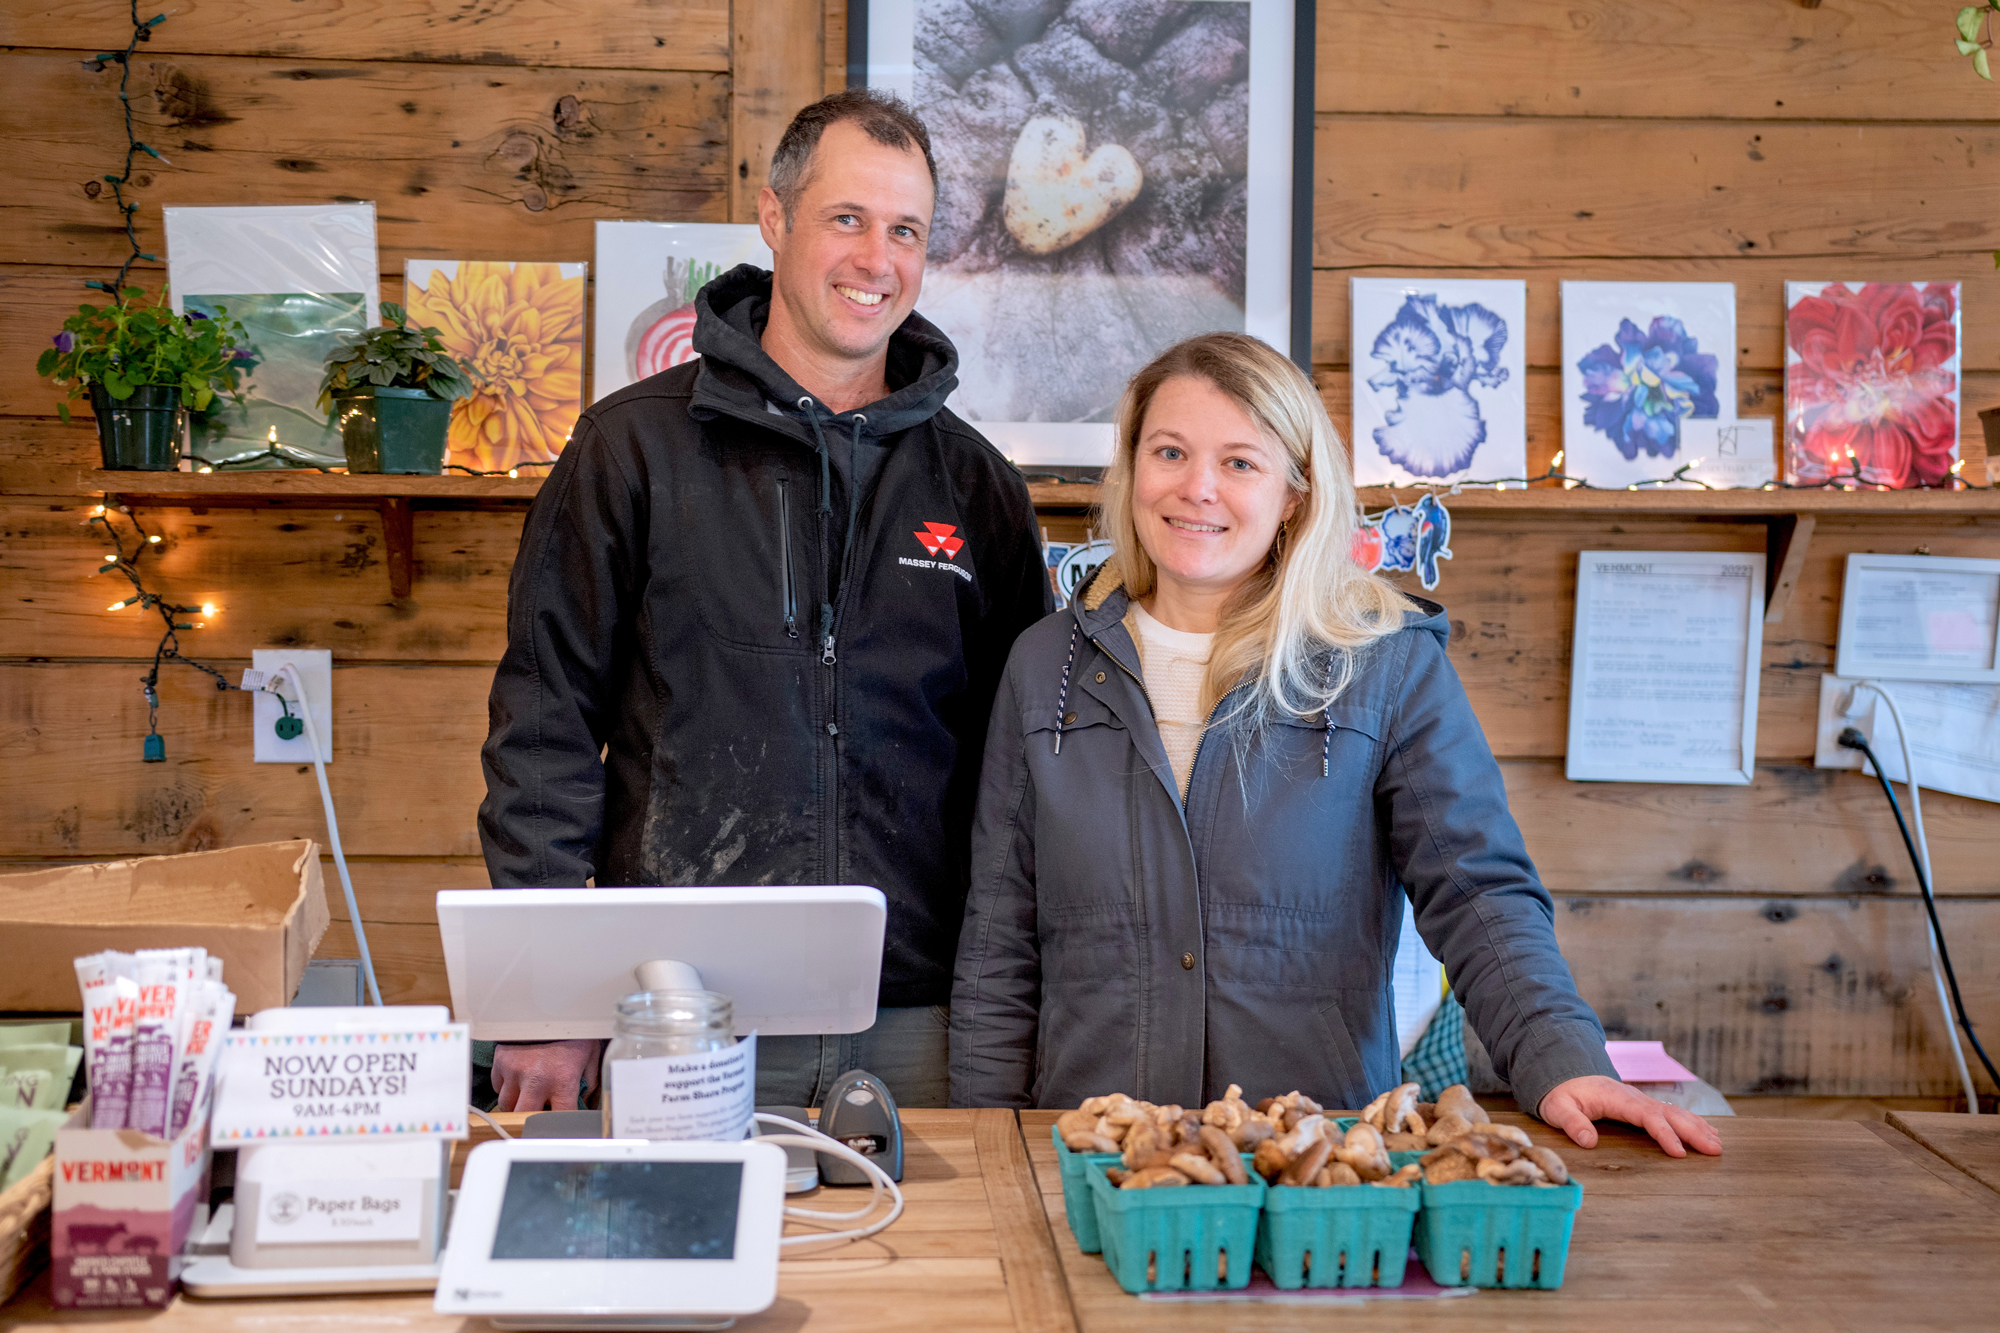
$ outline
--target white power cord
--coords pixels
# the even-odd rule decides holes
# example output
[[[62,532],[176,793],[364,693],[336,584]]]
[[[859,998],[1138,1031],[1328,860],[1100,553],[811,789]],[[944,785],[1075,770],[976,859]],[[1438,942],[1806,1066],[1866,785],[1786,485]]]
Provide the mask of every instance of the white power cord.
[[[299,671],[288,661],[259,688],[276,695],[275,677],[289,677],[296,692],[324,810],[330,846],[350,917],[370,998],[375,1006],[382,1007],[383,1001],[341,842],[334,805],[325,773],[311,705]]]
[[[892,1201],[888,1213],[872,1223],[844,1231],[783,1237],[780,1246],[857,1241],[876,1235],[901,1217],[906,1202],[897,1183],[875,1162],[836,1139],[784,1117],[758,1112],[753,1117],[761,1123],[786,1128],[786,1133],[758,1136],[755,1141],[782,1147],[801,1147],[832,1154],[861,1168],[872,1186],[869,1201],[857,1211],[838,1213],[785,1206],[784,1216],[798,1220],[825,1223],[856,1222],[873,1212],[886,1189]]]
[[[1937,892],[1921,810],[1920,792],[1908,730],[1893,694],[1877,680],[1866,679],[1857,681],[1842,710],[1843,716],[1858,717],[1857,698],[1862,689],[1871,690],[1887,704],[1896,728],[1905,767],[1905,785],[1908,793],[1915,843],[1925,881],[1930,887],[1934,899]],[[1942,1010],[1956,1069],[1967,1098],[1967,1114],[1979,1115],[1978,1094],[1966,1060],[1954,1012],[1940,960],[1940,943],[1935,925],[1926,915],[1926,929],[1931,971]]]

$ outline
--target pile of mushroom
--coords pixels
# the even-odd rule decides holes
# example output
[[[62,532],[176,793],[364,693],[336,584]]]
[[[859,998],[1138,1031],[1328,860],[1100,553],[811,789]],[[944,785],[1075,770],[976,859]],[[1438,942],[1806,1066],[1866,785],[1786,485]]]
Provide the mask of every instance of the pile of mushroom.
[[[1066,1145],[1075,1152],[1120,1152],[1122,1165],[1106,1171],[1111,1182],[1124,1190],[1187,1185],[1246,1184],[1249,1178],[1240,1155],[1283,1132],[1282,1118],[1269,1116],[1243,1102],[1240,1086],[1231,1084],[1224,1098],[1213,1102],[1197,1114],[1178,1105],[1160,1106],[1119,1094],[1091,1098],[1058,1119],[1057,1128]]]
[[[1125,1189],[1248,1183],[1241,1153],[1252,1153],[1250,1168],[1274,1186],[1372,1185],[1403,1188],[1422,1180],[1435,1184],[1477,1179],[1500,1185],[1563,1185],[1570,1177],[1557,1153],[1535,1145],[1521,1128],[1493,1124],[1463,1084],[1446,1088],[1436,1103],[1419,1103],[1420,1085],[1408,1082],[1375,1098],[1345,1135],[1317,1101],[1297,1091],[1248,1105],[1238,1084],[1197,1113],[1176,1105],[1157,1105],[1122,1094],[1094,1097],[1058,1118],[1057,1131],[1071,1151],[1121,1154],[1121,1165],[1106,1170],[1111,1183]],[[1420,1161],[1395,1169],[1388,1154],[1397,1151],[1424,1152]]]
[[[1441,1093],[1422,1137],[1427,1150],[1419,1162],[1425,1182],[1439,1184],[1481,1179],[1495,1185],[1566,1185],[1570,1178],[1564,1162],[1555,1151],[1533,1144],[1524,1131],[1514,1126],[1493,1124],[1463,1085],[1453,1085]],[[1385,1096],[1393,1099],[1403,1088]],[[1421,1104],[1413,1113],[1421,1117]]]
[[[1367,1184],[1400,1188],[1409,1187],[1421,1177],[1416,1165],[1393,1169],[1383,1135],[1376,1125],[1359,1122],[1343,1135],[1317,1102],[1297,1092],[1259,1104],[1261,1112],[1277,1119],[1283,1130],[1256,1147],[1251,1166],[1272,1185],[1329,1187]]]

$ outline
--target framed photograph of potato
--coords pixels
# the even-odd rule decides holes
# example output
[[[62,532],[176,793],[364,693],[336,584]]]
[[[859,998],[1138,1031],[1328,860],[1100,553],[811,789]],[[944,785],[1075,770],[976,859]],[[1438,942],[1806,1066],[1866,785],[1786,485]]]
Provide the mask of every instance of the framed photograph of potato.
[[[919,311],[953,338],[962,360],[952,408],[1022,465],[1100,466],[1109,461],[1112,411],[1127,379],[1167,345],[1201,332],[1250,332],[1308,366],[1312,173],[1313,5],[1294,0],[849,0],[849,80],[901,95],[926,120],[939,170],[939,193]]]

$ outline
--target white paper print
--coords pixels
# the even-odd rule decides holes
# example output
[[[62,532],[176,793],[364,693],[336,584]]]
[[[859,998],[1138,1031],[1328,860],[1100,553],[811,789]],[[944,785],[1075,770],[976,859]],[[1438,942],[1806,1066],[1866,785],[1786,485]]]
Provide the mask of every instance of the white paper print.
[[[1919,786],[1982,800],[2000,802],[2000,685],[1887,682],[1909,727]],[[1894,715],[1874,691],[1863,690],[1859,698],[1859,715],[1850,721],[1867,736],[1886,776],[1896,782],[1908,781]],[[1821,741],[1814,765],[1824,768],[1868,768],[1862,753],[1829,742],[1841,729],[1833,718],[1856,681],[1823,674],[1820,701]]]
[[[710,280],[745,262],[769,269],[774,261],[757,225],[693,223],[599,221],[595,228],[597,279],[595,298],[592,401],[693,358],[694,295]]]
[[[212,1139],[217,1146],[321,1138],[464,1138],[467,1131],[466,1095],[470,1076],[469,1027],[461,1023],[417,1030],[319,1033],[236,1031],[226,1034],[220,1054]]]
[[[1753,779],[1765,557],[1760,552],[1580,552],[1566,769],[1570,780],[1591,780],[1747,784]]]
[[[1565,281],[1562,285],[1564,472],[1599,486],[1620,486],[1669,477],[1682,465],[1705,456],[1695,451],[1703,437],[1695,423],[1734,421],[1736,413],[1735,290],[1731,283],[1618,283]]]
[[[1396,485],[1526,476],[1525,345],[1526,283],[1512,280],[1417,280],[1357,278],[1351,280],[1353,385],[1352,447],[1357,485]]]
[[[617,1061],[611,1064],[608,1079],[613,1108],[612,1137],[657,1140],[698,1140],[731,1141],[743,1138],[751,1126],[755,1094],[755,1033],[733,1045],[717,1050],[684,1055]]]

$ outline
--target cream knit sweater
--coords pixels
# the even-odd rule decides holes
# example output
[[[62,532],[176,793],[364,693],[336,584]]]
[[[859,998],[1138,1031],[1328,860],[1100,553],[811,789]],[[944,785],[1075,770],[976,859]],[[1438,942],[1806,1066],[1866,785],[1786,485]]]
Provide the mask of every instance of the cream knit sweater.
[[[1134,600],[1125,619],[1139,653],[1142,677],[1183,802],[1206,721],[1201,705],[1201,691],[1214,635],[1179,631],[1158,622]]]

